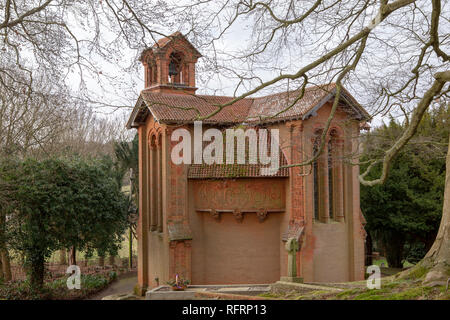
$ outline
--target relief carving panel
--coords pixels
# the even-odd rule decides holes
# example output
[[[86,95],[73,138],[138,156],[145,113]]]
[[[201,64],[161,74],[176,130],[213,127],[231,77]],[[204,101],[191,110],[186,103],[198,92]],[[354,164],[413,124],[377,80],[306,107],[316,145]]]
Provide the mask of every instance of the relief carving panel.
[[[226,211],[231,210],[237,218],[241,218],[242,213],[247,212],[256,212],[262,221],[264,220],[268,212],[279,212],[285,210],[285,179],[261,179],[216,180],[203,180],[194,182],[194,202],[196,210],[200,211],[211,210],[216,214],[217,211]]]

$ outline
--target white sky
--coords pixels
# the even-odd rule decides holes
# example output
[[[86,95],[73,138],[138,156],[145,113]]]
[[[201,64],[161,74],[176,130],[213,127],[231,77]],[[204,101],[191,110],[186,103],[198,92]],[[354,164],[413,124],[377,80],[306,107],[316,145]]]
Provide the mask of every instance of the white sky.
[[[97,100],[106,101],[113,105],[127,105],[132,107],[144,85],[143,80],[143,68],[137,60],[141,50],[133,50],[122,47],[119,55],[115,51],[110,52],[114,59],[109,62],[102,60],[97,64],[102,72],[97,78],[84,75],[86,86],[92,97],[96,97]],[[239,21],[233,25],[221,39],[215,43],[218,49],[230,52],[245,49],[251,41],[254,36],[248,26],[249,21]],[[208,87],[203,87],[201,79],[206,78],[209,73],[202,71],[202,66],[207,59],[212,57],[213,52],[199,49],[205,57],[199,59],[197,73],[198,94],[211,94],[217,90],[216,94],[223,95],[233,95],[236,83],[224,78],[220,79],[215,78],[208,82]],[[291,70],[297,70],[299,65],[304,65],[317,57],[314,51],[309,50],[306,42],[313,44],[315,40],[314,35],[309,34],[305,40],[305,47],[300,47],[301,51],[291,52],[286,51],[284,56],[272,56],[273,63],[268,62],[268,66],[276,66],[291,67]],[[108,117],[131,113],[131,109],[126,108],[120,109],[105,107],[97,107],[97,113],[103,113]],[[358,88],[358,81],[353,81],[347,89],[370,111],[370,106],[365,106],[364,102],[370,100],[370,93],[359,90],[360,95],[354,93],[352,87]],[[79,84],[79,72],[75,69],[66,79],[72,89],[76,91]],[[278,73],[275,69],[271,72],[261,70],[257,73],[265,80],[269,80]],[[378,51],[373,58],[382,61],[390,58],[388,52]],[[379,125],[384,118],[379,114],[372,122],[372,126]],[[108,41],[114,38],[114,32],[108,34],[103,33],[102,37]],[[168,34],[178,30],[162,30]],[[74,17],[74,25],[76,30],[77,17]],[[105,81],[108,75],[112,81]],[[395,34],[385,36],[395,38]],[[85,30],[80,25],[79,30]],[[85,38],[90,38],[88,33]],[[127,70],[127,66],[133,66]],[[385,29],[389,33],[389,28]]]

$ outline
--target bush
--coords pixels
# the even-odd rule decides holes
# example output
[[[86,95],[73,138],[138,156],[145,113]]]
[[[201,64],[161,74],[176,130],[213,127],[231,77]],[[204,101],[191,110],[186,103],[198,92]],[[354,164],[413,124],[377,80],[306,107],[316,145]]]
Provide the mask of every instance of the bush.
[[[37,289],[42,288],[45,274],[45,260],[56,250],[72,247],[89,252],[95,249],[105,252],[116,253],[117,249],[121,242],[123,234],[128,225],[128,199],[121,191],[117,179],[117,173],[111,160],[106,158],[94,160],[72,159],[61,159],[57,158],[43,160],[27,159],[8,166],[0,166],[0,177],[14,187],[8,195],[8,202],[12,204],[8,213],[10,217],[7,224],[7,241],[10,246],[23,254],[26,258],[26,263],[32,285]]]
[[[33,290],[29,280],[19,281],[14,281],[7,285],[0,285],[0,300],[35,300],[78,299],[83,299],[105,288],[113,280],[110,274],[81,274],[81,289],[68,290],[67,283],[68,275],[55,280],[47,282],[44,285],[40,290]]]
[[[405,260],[412,264],[416,264],[417,263],[425,256],[427,252],[424,244],[420,242],[409,244],[408,242],[405,246],[405,250],[407,253]]]

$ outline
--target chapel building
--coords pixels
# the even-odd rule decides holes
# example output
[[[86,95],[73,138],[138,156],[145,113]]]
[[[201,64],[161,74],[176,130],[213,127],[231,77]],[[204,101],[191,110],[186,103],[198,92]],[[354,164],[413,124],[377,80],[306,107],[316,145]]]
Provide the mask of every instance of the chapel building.
[[[171,140],[171,135],[176,129],[183,128],[194,134],[194,122],[200,116],[210,115],[219,105],[232,101],[233,97],[196,94],[196,62],[202,56],[181,33],[177,32],[144,51],[141,57],[145,72],[145,85],[130,116],[127,126],[139,130],[139,211],[138,234],[138,280],[140,289],[144,290],[161,285],[178,274],[196,285],[274,283],[287,273],[287,254],[284,243],[291,237],[296,238],[300,245],[296,260],[297,274],[306,282],[344,282],[364,279],[364,220],[360,211],[360,188],[358,178],[359,171],[357,155],[360,130],[368,119],[368,114],[344,88],[327,136],[323,151],[316,161],[307,166],[285,167],[311,158],[319,148],[319,139],[331,110],[336,88],[334,84],[307,87],[302,98],[295,101],[301,91],[283,92],[262,97],[246,98],[235,102],[202,122],[203,130],[235,128],[278,129],[280,145],[280,169],[273,175],[261,174],[262,164],[207,164],[203,163],[175,164],[171,159],[172,148],[180,142]]]

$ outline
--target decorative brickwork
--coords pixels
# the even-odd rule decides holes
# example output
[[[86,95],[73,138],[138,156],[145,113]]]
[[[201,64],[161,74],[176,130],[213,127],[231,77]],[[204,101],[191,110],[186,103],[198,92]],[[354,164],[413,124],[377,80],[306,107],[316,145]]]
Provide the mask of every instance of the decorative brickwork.
[[[321,160],[323,186],[317,199],[323,219],[314,219],[314,189],[313,166],[282,168],[273,176],[261,176],[260,165],[247,164],[217,165],[176,165],[171,160],[171,150],[179,141],[171,141],[172,131],[181,127],[193,133],[193,121],[216,110],[218,105],[230,102],[234,97],[195,95],[195,63],[201,55],[180,33],[176,33],[143,52],[141,59],[144,66],[146,88],[142,91],[128,122],[128,128],[138,128],[139,144],[138,282],[140,291],[164,283],[177,274],[198,284],[265,283],[274,282],[285,276],[300,277],[306,282],[362,280],[364,276],[364,229],[359,207],[358,167],[341,161],[345,156],[356,154],[359,130],[368,126],[360,123],[367,120],[367,113],[345,89],[329,133],[325,153]],[[313,152],[314,136],[324,125],[329,115],[335,91],[334,83],[305,89],[305,95],[290,108],[286,109],[299,93],[295,91],[285,92],[263,97],[243,99],[235,102],[204,122],[220,129],[240,125],[244,122],[255,128],[279,129],[281,146],[280,167],[296,164],[311,158]],[[284,246],[290,238],[290,247],[290,260]]]

